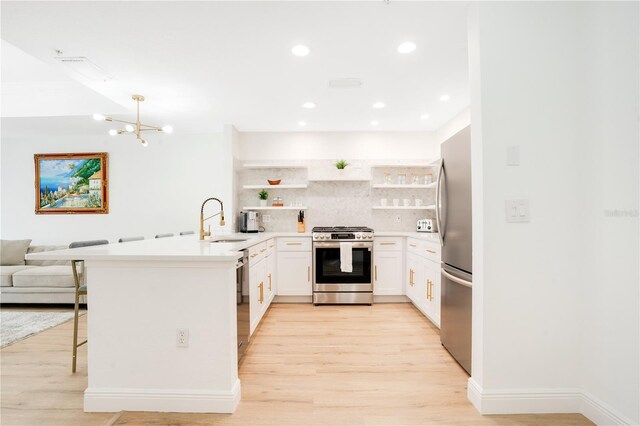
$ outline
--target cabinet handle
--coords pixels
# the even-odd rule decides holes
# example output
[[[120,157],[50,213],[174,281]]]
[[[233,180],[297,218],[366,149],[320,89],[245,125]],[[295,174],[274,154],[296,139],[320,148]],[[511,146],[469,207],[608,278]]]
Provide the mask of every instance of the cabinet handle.
[[[311,268],[312,267],[308,266],[308,282],[312,281],[311,280]]]
[[[378,244],[383,245],[394,245],[397,243],[393,242],[381,242]]]
[[[376,282],[378,280],[377,275],[377,266],[378,265],[374,266],[374,278]]]
[[[414,247],[414,248],[418,246],[415,244],[409,244],[409,246]]]
[[[249,257],[253,258],[257,256],[258,254],[259,253],[254,253]]]
[[[269,291],[272,291],[272,274],[268,274],[269,282]]]
[[[411,268],[410,270],[410,280],[409,284],[412,286],[414,285],[413,278],[414,271]]]
[[[287,242],[286,245],[302,245],[302,243],[300,242]]]
[[[436,251],[428,249],[425,250],[428,252],[434,254],[436,254]]]
[[[275,245],[270,245],[269,248],[273,248],[274,246]]]
[[[265,249],[261,249],[260,251],[261,253],[267,250],[266,247]]]
[[[263,290],[264,284],[262,281],[258,286],[259,292],[260,290],[259,297],[259,303],[262,304],[264,299],[263,294]]]
[[[427,300],[431,300],[430,289],[430,280],[427,280],[426,282],[427,296]]]

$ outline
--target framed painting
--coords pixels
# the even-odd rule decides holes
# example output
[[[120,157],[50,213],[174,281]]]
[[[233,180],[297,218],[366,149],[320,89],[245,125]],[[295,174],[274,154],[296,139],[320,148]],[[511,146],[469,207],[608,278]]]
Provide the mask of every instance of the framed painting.
[[[69,153],[67,154],[35,154],[35,214],[108,214],[108,153]]]

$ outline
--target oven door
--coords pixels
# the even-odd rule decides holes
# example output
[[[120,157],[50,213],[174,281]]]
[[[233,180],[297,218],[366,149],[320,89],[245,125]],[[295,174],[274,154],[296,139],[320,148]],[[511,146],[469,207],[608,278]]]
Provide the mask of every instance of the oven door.
[[[353,268],[351,273],[342,272],[340,268],[340,242],[318,242],[313,244],[314,278],[314,291],[321,292],[371,292],[373,288],[372,281],[372,256],[373,242],[352,242],[352,264]]]

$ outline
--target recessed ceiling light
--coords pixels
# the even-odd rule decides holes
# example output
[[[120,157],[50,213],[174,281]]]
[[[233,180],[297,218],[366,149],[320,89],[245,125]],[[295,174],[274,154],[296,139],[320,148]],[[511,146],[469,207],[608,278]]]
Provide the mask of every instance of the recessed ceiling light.
[[[379,122],[374,120],[375,121],[372,121],[369,123],[373,126],[375,126],[379,125]]]
[[[295,45],[291,50],[292,54],[296,56],[301,57],[307,56],[310,52],[310,50],[307,46],[303,45]]]
[[[422,114],[420,117],[421,120],[425,120],[429,118],[430,117],[429,114]]]
[[[308,109],[312,109],[316,107],[316,104],[312,102],[305,102],[302,106],[303,108]]]
[[[299,121],[298,124],[298,125],[302,127],[306,126],[307,123],[303,121]]]
[[[377,102],[373,104],[372,107],[376,109],[381,109],[385,107],[386,105],[385,103],[381,102]]]
[[[399,53],[405,54],[413,52],[416,48],[416,45],[412,42],[405,42],[401,44],[400,44],[397,49]]]
[[[447,94],[443,94],[439,99],[444,102],[448,101],[450,98],[451,97]]]

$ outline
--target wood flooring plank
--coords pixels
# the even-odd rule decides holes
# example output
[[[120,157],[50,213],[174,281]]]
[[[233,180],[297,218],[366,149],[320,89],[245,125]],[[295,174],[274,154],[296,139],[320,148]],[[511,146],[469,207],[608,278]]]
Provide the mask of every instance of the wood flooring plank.
[[[310,426],[341,425],[569,425],[574,426],[591,424],[585,417],[576,414],[480,416],[466,398],[467,375],[440,345],[438,330],[411,305],[399,303],[368,306],[314,306],[310,304],[273,304],[251,341],[239,371],[242,384],[242,400],[235,414],[146,413],[142,412],[100,413],[83,413],[82,396],[87,384],[86,369],[86,346],[80,347],[78,374],[70,374],[72,323],[68,322],[0,350],[2,396],[0,421],[3,426],[40,425],[54,426],[93,425],[109,426],[114,425],[194,425],[306,425]],[[86,333],[86,316],[80,322],[82,334]]]

